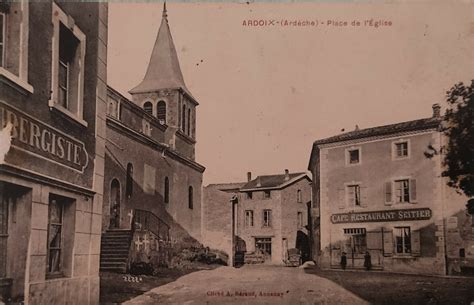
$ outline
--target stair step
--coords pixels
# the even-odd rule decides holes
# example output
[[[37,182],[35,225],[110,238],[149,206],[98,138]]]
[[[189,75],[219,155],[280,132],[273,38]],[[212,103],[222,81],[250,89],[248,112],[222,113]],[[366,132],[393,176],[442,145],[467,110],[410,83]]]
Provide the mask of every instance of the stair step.
[[[101,244],[102,245],[120,246],[127,246],[127,247],[131,244],[128,242],[119,242],[115,241],[111,242],[107,241],[102,241]]]
[[[126,268],[122,268],[108,267],[102,267],[101,266],[100,271],[105,272],[121,273],[122,274],[126,273]]]
[[[114,257],[101,257],[101,261],[106,262],[124,262],[129,258],[126,256],[116,256]]]
[[[124,262],[101,262],[100,265],[101,268],[106,267],[122,268],[126,268],[126,263]]]

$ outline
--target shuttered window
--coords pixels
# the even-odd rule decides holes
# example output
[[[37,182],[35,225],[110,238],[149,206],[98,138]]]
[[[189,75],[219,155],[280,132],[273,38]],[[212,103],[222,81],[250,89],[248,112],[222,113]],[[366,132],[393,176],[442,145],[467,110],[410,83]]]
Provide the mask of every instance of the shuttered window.
[[[393,202],[398,203],[417,203],[417,196],[416,179],[399,179],[401,180],[396,180],[392,182],[386,182],[384,187],[385,197],[385,204],[390,206]]]
[[[395,240],[395,245],[396,253],[399,254],[410,254],[412,249],[411,244],[411,236],[410,227],[396,227],[394,232]]]
[[[350,185],[346,187],[347,197],[348,202],[348,206],[361,206],[361,202],[360,185]]]

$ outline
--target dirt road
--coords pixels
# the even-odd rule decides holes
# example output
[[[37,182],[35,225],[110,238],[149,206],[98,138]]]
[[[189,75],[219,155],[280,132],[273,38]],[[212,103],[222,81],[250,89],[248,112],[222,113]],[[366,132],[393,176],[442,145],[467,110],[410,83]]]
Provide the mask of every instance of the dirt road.
[[[303,269],[273,266],[261,266],[247,266],[237,269],[229,267],[223,267],[212,270],[200,271],[186,275],[171,283],[156,288],[123,304],[130,305],[167,304],[264,304],[318,305],[345,304],[364,305],[369,304],[349,291],[329,280],[315,275],[305,273]]]

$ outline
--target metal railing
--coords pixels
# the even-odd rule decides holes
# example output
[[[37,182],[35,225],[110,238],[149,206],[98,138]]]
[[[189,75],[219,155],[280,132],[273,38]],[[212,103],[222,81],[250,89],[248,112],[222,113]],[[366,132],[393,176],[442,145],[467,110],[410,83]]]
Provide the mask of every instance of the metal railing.
[[[170,228],[168,224],[167,224],[157,216],[153,213],[149,211],[139,209],[135,209],[133,217],[133,226],[134,231],[145,230],[149,231],[164,241],[170,241],[170,233],[169,235]]]

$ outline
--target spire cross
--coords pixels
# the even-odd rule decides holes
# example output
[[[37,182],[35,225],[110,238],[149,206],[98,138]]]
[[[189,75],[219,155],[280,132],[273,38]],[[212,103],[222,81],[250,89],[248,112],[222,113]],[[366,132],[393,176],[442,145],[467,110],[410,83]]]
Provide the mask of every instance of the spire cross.
[[[164,1],[163,10],[163,15],[162,13],[163,18],[167,18],[167,12],[166,5],[166,1]]]

